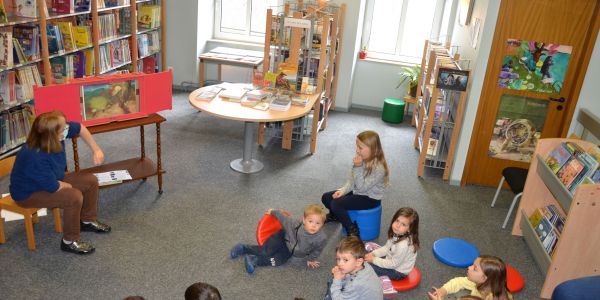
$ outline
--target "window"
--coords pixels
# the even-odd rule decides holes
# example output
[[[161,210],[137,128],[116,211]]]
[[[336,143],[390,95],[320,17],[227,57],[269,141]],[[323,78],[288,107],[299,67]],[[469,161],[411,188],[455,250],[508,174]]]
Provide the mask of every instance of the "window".
[[[266,12],[268,8],[273,8],[273,15],[278,13],[279,5],[282,0],[215,0],[215,15],[214,38],[248,42],[252,42],[263,43],[266,24]]]
[[[450,0],[368,0],[367,5],[363,33],[362,46],[368,46],[369,57],[392,60],[418,63],[421,58],[425,39],[431,39],[445,42],[449,37],[452,31],[454,17],[456,13],[456,1]]]

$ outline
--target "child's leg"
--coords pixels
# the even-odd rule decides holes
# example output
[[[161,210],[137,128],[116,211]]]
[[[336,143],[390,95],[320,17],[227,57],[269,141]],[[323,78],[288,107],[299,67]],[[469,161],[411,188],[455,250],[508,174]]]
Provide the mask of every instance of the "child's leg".
[[[352,224],[352,222],[348,214],[347,210],[360,210],[371,209],[377,207],[381,202],[380,200],[376,200],[364,195],[355,195],[351,192],[337,199],[331,200],[331,210],[337,217],[344,227],[348,230]]]
[[[283,229],[272,234],[265,242],[262,246],[256,245],[243,245],[243,250],[244,254],[248,254],[255,255],[258,259],[256,264],[259,266],[278,266],[284,264],[292,256],[285,242],[285,232]]]
[[[374,264],[370,263],[377,276],[387,276],[392,280],[397,280],[405,278],[408,275],[399,272],[393,269],[382,268]]]
[[[327,192],[322,195],[322,202],[325,207],[330,210],[331,210],[331,203],[334,199],[333,198],[333,194],[337,191],[329,191],[331,192]]]

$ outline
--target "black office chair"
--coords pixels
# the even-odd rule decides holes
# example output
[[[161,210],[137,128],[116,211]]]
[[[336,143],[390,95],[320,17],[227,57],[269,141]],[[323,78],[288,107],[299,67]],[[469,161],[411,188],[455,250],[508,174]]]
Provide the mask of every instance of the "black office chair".
[[[503,177],[501,179],[494,197],[491,206],[493,208],[495,204],[500,191],[502,188],[504,181],[506,181],[512,191],[515,195],[512,202],[503,224],[502,226],[503,230],[505,228],[517,201],[522,195],[525,183],[527,177],[528,169],[526,169],[515,167],[506,167],[502,172]]]

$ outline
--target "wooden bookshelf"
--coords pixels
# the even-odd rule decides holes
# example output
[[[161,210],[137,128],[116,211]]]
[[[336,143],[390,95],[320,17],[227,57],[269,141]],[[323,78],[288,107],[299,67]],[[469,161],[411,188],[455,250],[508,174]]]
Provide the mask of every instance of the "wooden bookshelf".
[[[15,78],[17,70],[34,65],[41,74],[44,86],[55,84],[50,60],[73,54],[77,52],[92,49],[94,58],[94,76],[105,74],[120,69],[129,69],[135,72],[141,67],[143,57],[155,56],[157,69],[164,72],[166,64],[166,37],[165,32],[166,0],[130,0],[130,4],[111,7],[99,8],[98,3],[105,0],[90,0],[90,11],[59,14],[52,12],[52,0],[35,0],[38,17],[34,18],[19,17],[13,15],[15,8],[12,1],[4,1],[5,9],[8,15],[8,22],[0,24],[0,30],[8,30],[12,32],[14,25],[38,25],[40,41],[39,46],[40,58],[6,67],[0,67],[0,74],[15,71]],[[48,34],[47,25],[56,21],[68,21],[75,25],[79,22],[87,22],[90,27],[91,45],[57,53],[50,53],[48,47]],[[106,14],[114,14],[118,16],[122,10],[129,10],[130,19],[129,32],[119,32],[118,36],[100,40],[99,24],[99,16]],[[129,44],[129,54],[131,60],[114,64],[102,71],[100,67],[100,47],[114,41],[127,40]],[[160,6],[160,21],[158,27],[147,29],[138,28],[138,12],[140,5],[151,4]],[[140,56],[137,42],[140,35],[150,33],[158,30],[159,42],[159,50]],[[0,112],[18,109],[23,103],[31,103],[32,98],[12,103],[4,103],[0,108]],[[20,145],[20,143],[0,153],[0,157],[12,154]],[[118,30],[119,26],[115,24]]]
[[[279,18],[293,17],[299,19],[309,19],[320,25],[320,32],[311,29],[306,39],[312,39],[313,35],[319,34],[321,38],[321,43],[319,47],[319,64],[317,70],[310,70],[310,59],[305,58],[307,66],[307,73],[315,73],[316,89],[314,94],[319,95],[319,100],[312,106],[313,117],[310,136],[310,153],[315,153],[318,132],[326,128],[329,109],[333,108],[335,103],[335,89],[337,85],[337,73],[339,69],[339,57],[341,52],[344,17],[346,7],[345,3],[338,7],[333,6],[322,8],[311,5],[305,6],[299,4],[293,12],[287,4],[284,12]],[[284,45],[285,33],[281,32],[279,37],[280,43],[276,45],[271,45],[273,19],[278,16],[273,16],[273,11],[269,9],[266,16],[266,22],[263,71],[265,75],[273,65],[275,70],[278,64],[284,60],[278,59],[270,53],[274,50],[286,48],[290,55],[285,61],[290,63],[297,64],[302,53],[310,53],[313,48],[312,44],[307,50],[301,43],[302,37],[302,30],[298,28],[291,29],[288,45]],[[292,147],[294,120],[284,121],[281,127],[282,148],[288,150]],[[260,122],[258,144],[263,144],[264,140],[263,136],[266,124]],[[323,114],[320,119],[319,114]]]
[[[461,124],[467,95],[466,92],[444,89],[436,87],[438,70],[442,66],[461,70],[457,63],[459,56],[451,57],[447,48],[430,41],[425,41],[421,66],[421,73],[418,80],[418,85],[413,116],[411,121],[416,127],[414,142],[414,147],[420,151],[419,161],[417,169],[417,176],[422,177],[426,167],[444,170],[443,179],[448,181],[452,168],[456,145]]]
[[[600,184],[593,184],[579,185],[573,194],[569,192],[545,163],[545,158],[559,145],[564,142],[569,141],[577,144],[586,150],[595,144],[581,140],[553,138],[539,140],[530,167],[514,224],[511,233],[523,237],[545,278],[540,294],[542,298],[549,299],[555,287],[566,280],[587,276],[595,276],[600,275],[600,234],[600,222],[598,218],[600,214]],[[544,207],[551,204],[555,205],[566,218],[564,227],[556,245],[552,256],[548,255],[528,219],[536,209]]]

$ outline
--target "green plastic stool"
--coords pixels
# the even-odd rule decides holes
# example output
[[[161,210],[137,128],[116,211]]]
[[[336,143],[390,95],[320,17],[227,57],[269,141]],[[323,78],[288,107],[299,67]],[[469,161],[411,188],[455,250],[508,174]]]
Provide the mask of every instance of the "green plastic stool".
[[[403,121],[405,105],[406,105],[405,101],[399,99],[393,98],[385,98],[382,115],[382,120],[386,122],[393,123],[400,123]]]

